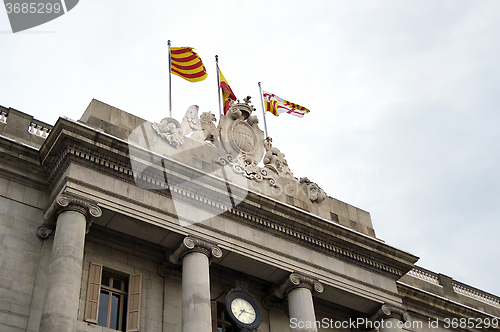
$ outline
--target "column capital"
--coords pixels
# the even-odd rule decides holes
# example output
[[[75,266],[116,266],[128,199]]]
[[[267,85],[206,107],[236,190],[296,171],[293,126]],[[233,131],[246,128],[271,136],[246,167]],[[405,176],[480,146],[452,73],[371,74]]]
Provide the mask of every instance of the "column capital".
[[[383,320],[390,318],[395,318],[402,322],[406,322],[410,320],[410,316],[406,310],[406,309],[388,304],[383,304],[379,310],[374,314],[367,319],[373,322]]]
[[[190,236],[185,237],[180,245],[169,257],[170,262],[177,265],[181,264],[184,257],[188,254],[194,252],[199,252],[204,254],[208,257],[210,261],[214,258],[222,258],[222,251],[216,244],[209,241]]]
[[[160,276],[165,277],[170,276],[182,279],[182,269],[181,269],[177,266],[173,266],[167,262],[164,262],[158,266],[157,271]]]
[[[296,288],[305,288],[309,289],[312,293],[316,292],[318,293],[322,293],[324,289],[322,284],[315,278],[299,273],[293,271],[285,281],[274,290],[274,294],[279,298],[283,298],[292,290]]]
[[[268,296],[265,296],[263,300],[262,301],[262,305],[266,310],[273,309],[283,311],[287,313],[288,316],[288,313],[289,315],[287,302],[282,300],[277,300],[276,298]]]
[[[75,211],[84,215],[87,223],[86,230],[88,232],[94,218],[98,218],[102,215],[102,211],[95,202],[86,199],[75,195],[73,195],[64,193],[57,196],[48,208],[44,215],[44,224],[37,229],[37,236],[43,239],[47,238],[55,229],[56,219],[59,214],[65,211]]]

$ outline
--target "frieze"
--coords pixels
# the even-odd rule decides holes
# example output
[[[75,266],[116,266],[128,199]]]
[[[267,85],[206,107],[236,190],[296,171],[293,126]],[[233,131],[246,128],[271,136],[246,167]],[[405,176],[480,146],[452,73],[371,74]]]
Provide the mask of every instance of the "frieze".
[[[258,217],[255,212],[245,211],[245,208],[240,205],[236,207],[227,206],[211,198],[198,195],[196,191],[189,192],[184,188],[177,188],[171,185],[167,185],[163,190],[153,190],[164,195],[169,196],[169,191],[177,192],[176,199],[182,199],[189,203],[197,206],[208,211],[213,211],[217,213],[226,212],[238,217],[234,220],[241,218],[240,222],[262,229],[267,232],[272,231],[281,236],[286,236],[305,245],[348,259],[358,263],[367,268],[395,275],[399,277],[402,276],[402,271],[398,268],[393,268],[386,264],[377,262],[373,259],[367,257],[355,252],[350,249],[340,247],[320,238],[302,233],[291,225],[282,225],[270,216],[264,216]],[[108,169],[115,174],[121,174],[129,178],[133,178],[133,170],[117,163],[105,160],[104,156],[96,157],[91,155],[91,151],[87,152],[75,147],[69,147],[65,153],[77,157],[84,163],[90,163],[97,164]],[[289,219],[287,215],[279,211],[272,211],[277,215],[284,218]],[[249,205],[259,208],[258,204],[248,201]],[[144,178],[145,181],[154,181],[157,179],[151,178]],[[118,197],[123,197],[114,193],[109,194]],[[132,179],[128,182],[134,182]]]
[[[313,268],[333,274],[350,281],[359,284],[375,289],[381,292],[389,294],[391,296],[397,296],[398,294],[390,291],[383,288],[340,273],[309,261],[303,260],[291,255],[253,242],[230,233],[225,232],[219,229],[203,224],[198,224],[199,227],[230,238],[241,241],[246,244],[255,246],[259,248],[270,252],[277,255],[312,267]],[[153,207],[149,205],[109,191],[69,177],[68,180],[83,187],[88,187],[88,188],[105,194],[129,203],[153,210],[157,212],[173,218],[177,218],[176,214],[165,210]],[[241,212],[242,215],[248,215],[250,220],[258,221],[258,217]],[[299,241],[297,235],[289,239],[294,240],[298,243],[304,244],[304,241]],[[269,231],[271,227],[256,226],[264,231],[270,232]],[[372,269],[378,272],[387,272],[372,266]],[[241,222],[248,219],[244,218],[232,219],[239,222]],[[208,208],[215,208],[215,205],[204,205]],[[368,268],[367,264],[358,264],[364,268]],[[274,227],[274,233],[275,231],[281,226]],[[319,246],[313,246],[317,250]],[[293,234],[299,234],[297,231]],[[327,249],[323,248],[328,253]]]

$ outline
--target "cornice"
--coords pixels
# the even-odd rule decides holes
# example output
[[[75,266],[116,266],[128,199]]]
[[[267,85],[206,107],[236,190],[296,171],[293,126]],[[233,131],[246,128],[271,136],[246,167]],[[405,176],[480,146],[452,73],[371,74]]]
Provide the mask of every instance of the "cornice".
[[[196,178],[195,174],[206,175],[205,173],[164,157],[166,167],[160,171],[164,179],[155,178],[152,174],[140,174],[140,180],[155,184],[159,188],[152,191],[165,196],[182,200],[191,205],[232,219],[237,222],[272,233],[313,249],[377,272],[385,274],[394,279],[398,279],[413,267],[417,257],[385,244],[380,241],[347,229],[323,219],[255,193],[241,189],[241,194],[235,185],[231,194],[245,199],[237,206],[227,206],[219,197],[226,188],[226,182],[214,176],[205,176],[202,183],[186,183],[185,179]],[[53,186],[60,181],[60,177],[71,162],[77,163],[130,183],[136,183],[130,161],[127,143],[83,125],[63,119],[59,119],[50,136],[41,149],[42,163],[48,174],[49,182]],[[134,156],[136,161],[152,167],[157,167],[146,159],[148,153],[140,150],[144,158],[140,157],[140,153]],[[168,184],[163,172],[169,172]],[[178,177],[180,188],[175,182]],[[114,196],[120,196],[115,193],[110,193]]]
[[[425,291],[409,285],[397,281],[398,294],[399,292],[403,297],[403,304],[412,312],[412,316],[418,316],[425,319],[438,317],[445,318],[479,318],[483,320],[486,318],[496,318],[500,320],[500,316],[493,315],[468,306]]]
[[[4,177],[8,179],[36,189],[45,192],[47,191],[47,184],[45,180],[45,174],[40,162],[38,149],[36,148],[2,135],[0,135],[0,153],[2,156],[2,162],[0,168],[0,176]]]

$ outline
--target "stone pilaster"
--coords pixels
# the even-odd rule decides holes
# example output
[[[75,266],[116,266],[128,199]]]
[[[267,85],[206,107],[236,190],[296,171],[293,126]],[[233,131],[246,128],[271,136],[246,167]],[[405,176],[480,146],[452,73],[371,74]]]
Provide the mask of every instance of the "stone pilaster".
[[[316,279],[297,273],[292,273],[285,281],[283,284],[276,288],[274,293],[278,298],[283,298],[286,294],[288,301],[290,321],[292,328],[292,332],[317,332],[316,320],[312,296],[313,292],[321,293],[324,289],[321,283]]]
[[[380,332],[400,332],[403,330],[402,327],[404,323],[410,321],[410,316],[405,309],[390,305],[384,303],[378,311],[367,319],[367,324],[366,328],[371,329],[378,326]]]
[[[97,205],[79,198],[63,195],[59,195],[51,207],[50,212],[58,216],[55,227],[56,231],[53,244],[49,269],[47,293],[41,317],[40,332],[75,332],[78,309],[85,236],[87,225],[92,217],[98,217],[103,213]]]
[[[177,250],[168,257],[173,264],[182,264],[182,332],[212,332],[211,319],[210,296],[210,285],[209,266],[211,259],[222,257],[222,252],[220,248],[211,242],[188,236],[183,241]]]

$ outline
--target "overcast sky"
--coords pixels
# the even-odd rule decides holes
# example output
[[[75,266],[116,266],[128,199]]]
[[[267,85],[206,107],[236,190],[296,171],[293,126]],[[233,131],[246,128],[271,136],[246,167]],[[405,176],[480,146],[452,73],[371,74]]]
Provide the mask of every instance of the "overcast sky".
[[[82,0],[74,9],[53,21],[20,33],[12,34],[5,9],[0,9],[0,105],[17,109],[52,125],[60,115],[79,120],[92,97],[150,121],[159,121],[168,115],[168,76],[167,39],[175,46],[194,46],[208,70],[208,79],[193,84],[176,76],[172,76],[173,116],[180,121],[190,104],[200,105],[200,112],[218,112],[215,54],[219,55],[220,67],[238,99],[250,95],[262,123],[258,81],[265,90],[312,110],[303,119],[289,115],[267,116],[268,130],[275,146],[285,153],[290,167],[296,177],[307,177],[318,184],[331,196],[370,212],[377,236],[389,244],[421,257],[418,265],[481,289],[499,295],[500,217],[500,1],[421,0],[317,1],[166,1]]]

